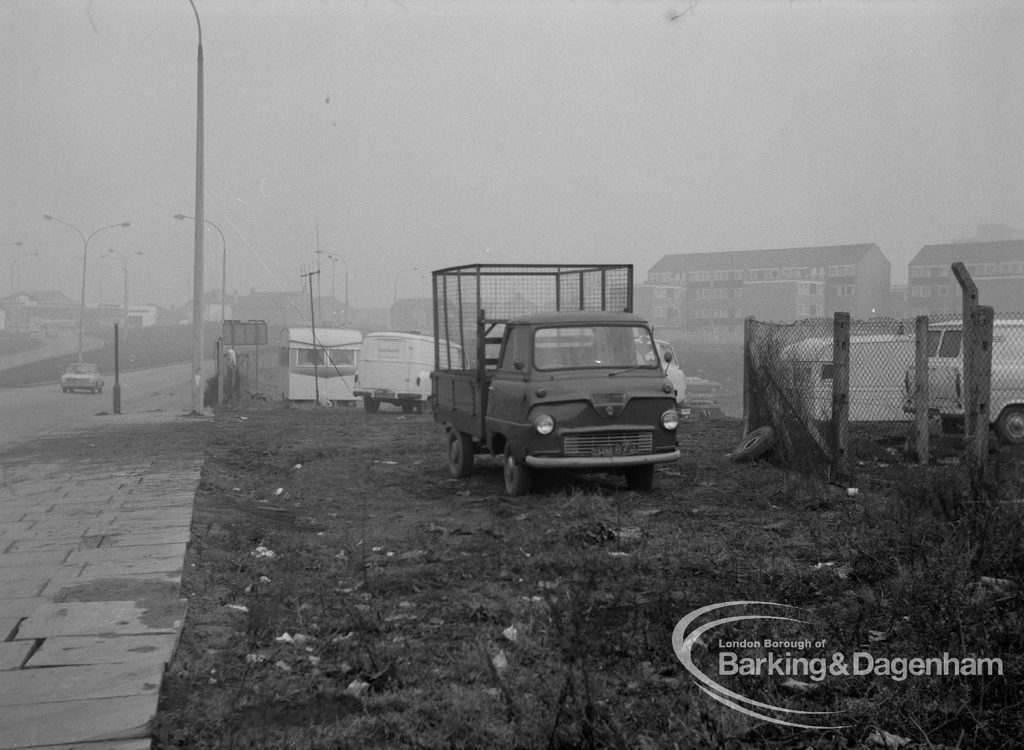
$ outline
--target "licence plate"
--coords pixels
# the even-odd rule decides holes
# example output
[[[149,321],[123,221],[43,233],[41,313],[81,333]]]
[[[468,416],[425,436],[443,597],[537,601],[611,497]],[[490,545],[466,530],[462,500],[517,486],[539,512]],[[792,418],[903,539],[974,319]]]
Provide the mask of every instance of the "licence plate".
[[[636,443],[628,442],[610,445],[596,446],[591,449],[591,455],[595,457],[608,457],[628,455],[632,455],[639,452],[639,448]]]

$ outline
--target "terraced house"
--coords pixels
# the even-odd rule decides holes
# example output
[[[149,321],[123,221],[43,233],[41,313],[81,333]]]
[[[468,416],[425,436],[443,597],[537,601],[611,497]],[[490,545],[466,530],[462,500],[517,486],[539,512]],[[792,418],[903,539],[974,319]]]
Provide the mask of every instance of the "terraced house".
[[[997,313],[1024,313],[1024,240],[1010,240],[924,245],[908,264],[908,312],[910,316],[956,314],[962,310],[962,294],[960,286],[950,270],[953,262],[963,262],[978,288],[980,304],[993,306]]]
[[[759,319],[786,322],[807,318],[831,316],[835,311],[848,311],[856,320],[889,315],[891,265],[876,244],[848,245],[666,255],[649,270],[646,282],[638,287],[636,308],[660,330],[701,335],[712,338],[742,335],[744,317],[753,316]]]

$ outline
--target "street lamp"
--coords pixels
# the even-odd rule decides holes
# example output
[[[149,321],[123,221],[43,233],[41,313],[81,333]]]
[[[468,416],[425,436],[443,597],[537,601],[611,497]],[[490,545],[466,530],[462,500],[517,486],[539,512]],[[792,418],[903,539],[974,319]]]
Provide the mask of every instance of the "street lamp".
[[[343,257],[332,253],[317,251],[320,254],[325,255],[332,260],[332,299],[336,300],[335,285],[335,273],[337,261],[342,261],[345,271],[345,289],[344,299],[345,317],[342,324],[347,324],[348,310],[349,302],[348,285],[349,273],[348,275],[347,263]]]
[[[193,0],[188,0],[196,18],[198,35],[197,58],[196,154],[194,259],[193,280],[192,369],[193,373],[191,395],[192,413],[203,414],[203,382],[202,374],[203,342],[203,323],[202,314],[204,247],[204,173],[203,84],[203,54],[201,24],[197,9]]]
[[[39,253],[38,251],[31,253],[26,253],[15,256],[11,259],[11,277],[10,281],[11,293],[14,294],[18,291],[17,286],[20,286],[20,274],[16,276],[15,271],[16,268],[20,259],[30,257],[38,257]],[[16,243],[19,247],[22,243]]]
[[[397,317],[395,307],[397,303],[398,281],[402,274],[410,271],[415,272],[419,270],[416,266],[402,269],[395,274],[394,279],[394,283],[393,300],[391,312],[392,316],[392,325],[394,328],[397,324]]]
[[[126,227],[131,226],[129,222],[107,225],[95,230],[87,236],[75,226],[63,220],[48,214],[44,214],[43,218],[50,221],[54,221],[69,227],[78,233],[83,242],[83,254],[82,275],[79,322],[78,339],[78,361],[83,362],[83,334],[85,299],[87,254],[89,241],[98,233],[107,229],[119,227]]]
[[[222,242],[222,277],[221,300],[221,319],[222,323],[226,319],[225,312],[225,298],[226,276],[226,243],[224,235],[222,231],[213,221],[203,219],[205,223],[213,227],[220,235]],[[182,214],[175,214],[174,218],[181,220],[188,219],[195,221],[195,217]]]
[[[132,255],[144,255],[140,250],[133,253],[126,253],[122,251],[113,249],[109,249],[107,255],[113,255],[118,257],[122,260],[123,278],[123,320],[122,325],[127,329],[128,323],[129,296],[128,287],[128,261]]]

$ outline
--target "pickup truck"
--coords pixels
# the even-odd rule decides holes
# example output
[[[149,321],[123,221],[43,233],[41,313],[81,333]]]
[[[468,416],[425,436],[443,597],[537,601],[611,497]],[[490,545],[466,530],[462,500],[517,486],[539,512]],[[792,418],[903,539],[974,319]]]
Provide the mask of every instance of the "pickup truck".
[[[648,492],[653,486],[655,465],[680,458],[676,432],[679,420],[673,386],[665,374],[650,325],[632,311],[632,266],[473,265],[434,271],[435,366],[431,376],[434,420],[445,426],[450,474],[460,479],[470,475],[476,454],[488,454],[502,460],[505,489],[511,497],[529,493],[535,472],[555,469],[592,470],[624,475],[628,488]]]

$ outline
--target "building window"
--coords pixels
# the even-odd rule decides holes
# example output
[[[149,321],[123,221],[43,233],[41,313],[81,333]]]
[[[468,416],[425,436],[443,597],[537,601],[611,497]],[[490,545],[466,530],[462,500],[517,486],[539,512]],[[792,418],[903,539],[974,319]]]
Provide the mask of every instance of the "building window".
[[[656,287],[654,291],[654,296],[658,298],[663,298],[667,296],[667,291],[665,287]]]
[[[734,270],[732,273],[732,279],[735,281],[742,281],[745,273],[741,270]]]
[[[727,294],[727,289],[718,288],[713,290],[712,298],[717,299],[722,299],[726,298]]]
[[[656,306],[654,309],[655,318],[665,318],[665,307]]]
[[[854,296],[856,292],[855,289],[855,285],[849,284],[844,285],[838,285],[836,288],[836,292],[837,296]]]

